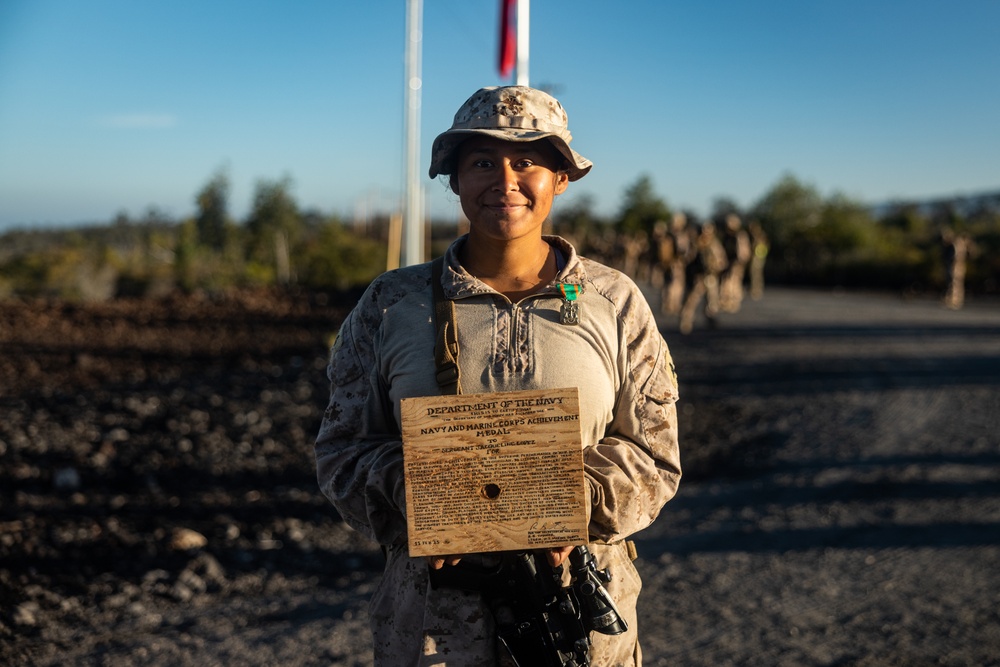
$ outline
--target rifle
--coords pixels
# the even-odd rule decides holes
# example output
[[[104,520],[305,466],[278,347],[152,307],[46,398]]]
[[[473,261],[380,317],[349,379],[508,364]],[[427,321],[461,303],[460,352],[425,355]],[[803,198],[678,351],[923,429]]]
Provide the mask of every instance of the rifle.
[[[571,583],[567,588],[562,585],[563,566],[549,566],[543,552],[518,552],[510,556],[483,589],[484,598],[491,609],[497,624],[498,637],[519,667],[586,667],[590,665],[590,631],[611,635],[621,634],[628,629],[603,585],[612,579],[609,570],[598,570],[588,547],[578,546],[569,554]]]

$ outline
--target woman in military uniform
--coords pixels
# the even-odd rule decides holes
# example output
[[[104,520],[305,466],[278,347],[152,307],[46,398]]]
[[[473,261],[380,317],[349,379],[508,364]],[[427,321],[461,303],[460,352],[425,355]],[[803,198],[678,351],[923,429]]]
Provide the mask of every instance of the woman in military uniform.
[[[451,127],[434,140],[430,176],[446,175],[470,222],[469,233],[453,242],[445,253],[440,285],[444,297],[455,304],[462,389],[465,394],[578,386],[585,480],[589,499],[589,548],[600,567],[613,573],[607,589],[629,630],[617,635],[593,634],[592,665],[635,665],[641,662],[635,606],[640,587],[628,538],[652,523],[677,488],[680,476],[676,413],[677,385],[670,354],[645,299],[628,276],[582,257],[565,239],[541,234],[555,198],[590,171],[592,164],[571,148],[566,112],[555,98],[536,89],[513,86],[480,89],[461,106]],[[344,322],[333,349],[328,371],[332,392],[315,448],[319,485],[349,524],[383,546],[387,557],[384,575],[371,601],[370,612],[376,664],[395,667],[405,665],[503,665],[511,661],[496,638],[496,622],[481,593],[431,582],[431,574],[495,560],[496,554],[459,554],[425,559],[408,556],[399,400],[442,393],[436,379],[433,275],[431,263],[389,271],[376,279]],[[571,550],[567,547],[547,550],[548,563],[560,564]]]

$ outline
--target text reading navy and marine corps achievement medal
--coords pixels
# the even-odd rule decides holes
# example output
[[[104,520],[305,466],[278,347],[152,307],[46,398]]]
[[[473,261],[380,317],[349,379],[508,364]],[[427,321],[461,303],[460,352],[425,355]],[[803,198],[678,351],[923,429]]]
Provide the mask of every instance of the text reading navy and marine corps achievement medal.
[[[450,395],[402,399],[401,410],[409,552],[410,557],[532,549],[587,544],[587,499],[583,471],[578,389],[574,388],[463,395]]]

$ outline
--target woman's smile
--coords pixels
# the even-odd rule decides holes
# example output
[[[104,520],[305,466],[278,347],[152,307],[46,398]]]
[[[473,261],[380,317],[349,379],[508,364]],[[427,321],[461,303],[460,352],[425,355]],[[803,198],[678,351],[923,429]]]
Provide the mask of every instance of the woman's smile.
[[[561,168],[561,159],[548,142],[511,142],[488,137],[473,137],[460,146],[457,164],[457,186],[463,209],[470,222],[470,234],[481,234],[499,240],[511,240],[533,234],[540,236],[542,226],[549,214],[555,196],[565,191],[569,179]]]

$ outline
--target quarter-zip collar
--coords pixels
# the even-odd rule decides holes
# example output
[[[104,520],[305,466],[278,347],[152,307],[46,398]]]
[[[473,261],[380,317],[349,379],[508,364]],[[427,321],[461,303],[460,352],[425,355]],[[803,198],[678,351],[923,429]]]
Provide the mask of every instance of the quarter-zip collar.
[[[467,241],[468,235],[463,235],[452,243],[444,254],[445,264],[442,280],[443,291],[448,299],[459,299],[480,294],[498,294],[496,291],[467,272],[458,260],[461,249]],[[548,235],[541,237],[565,257],[565,265],[553,281],[533,296],[551,294],[563,298],[557,285],[562,284],[575,285],[582,288],[587,279],[586,272],[573,246],[560,236]]]

